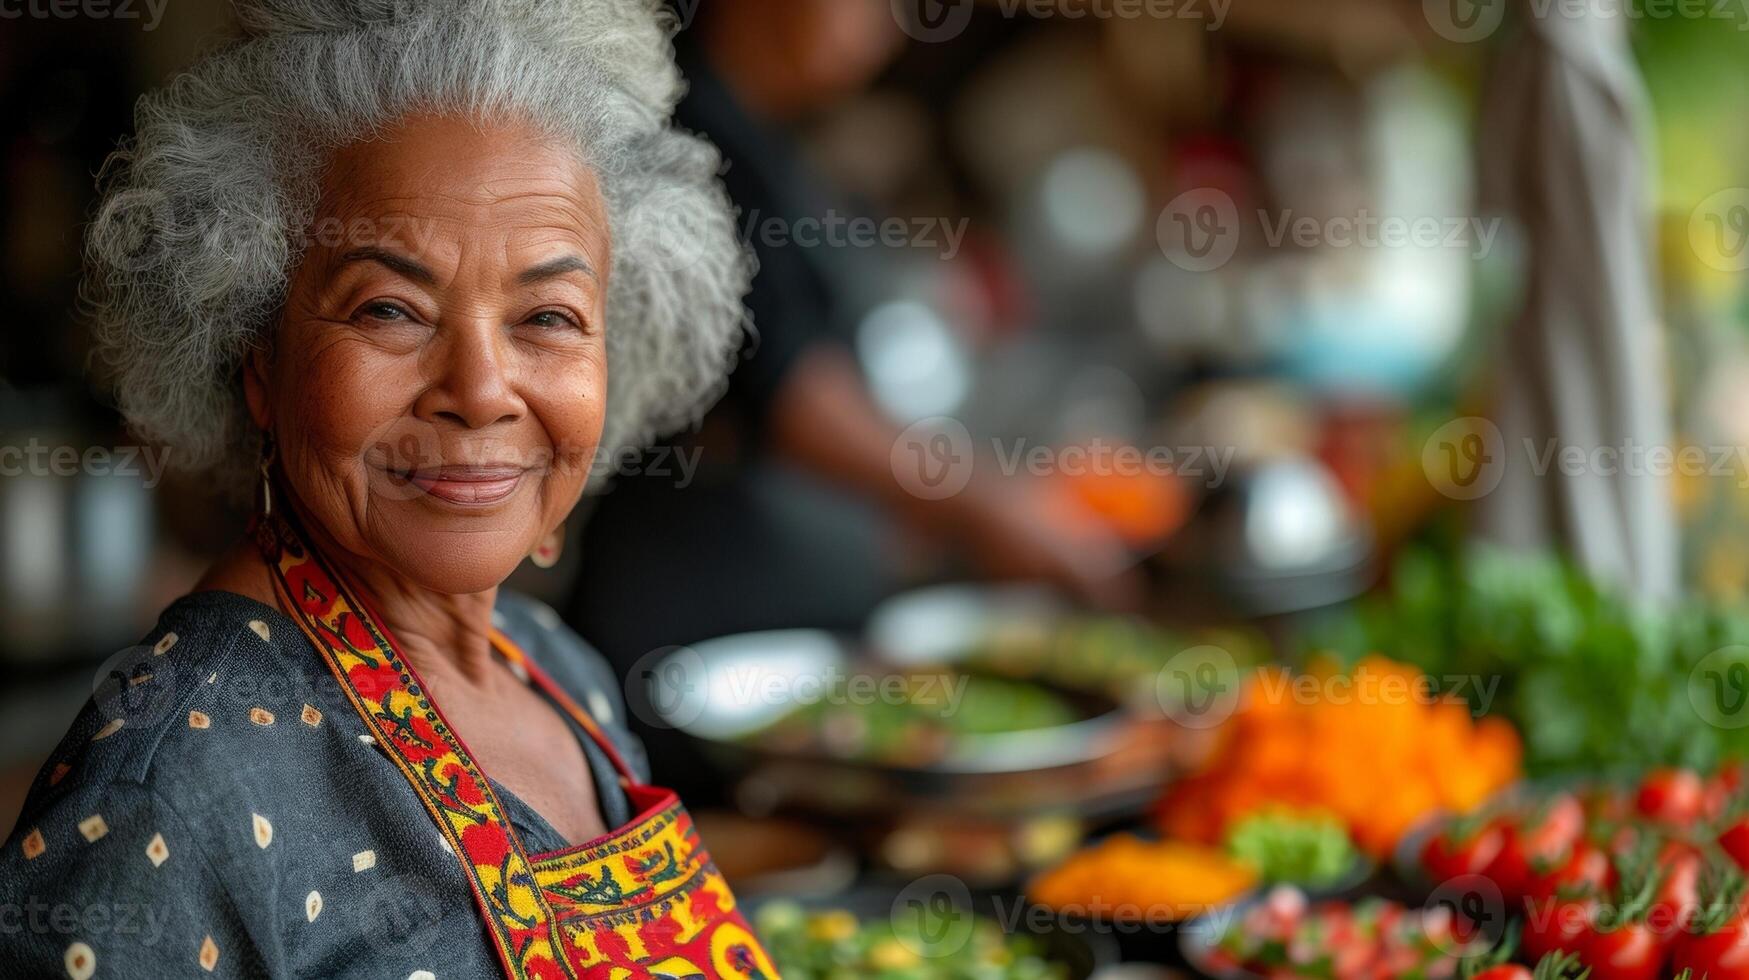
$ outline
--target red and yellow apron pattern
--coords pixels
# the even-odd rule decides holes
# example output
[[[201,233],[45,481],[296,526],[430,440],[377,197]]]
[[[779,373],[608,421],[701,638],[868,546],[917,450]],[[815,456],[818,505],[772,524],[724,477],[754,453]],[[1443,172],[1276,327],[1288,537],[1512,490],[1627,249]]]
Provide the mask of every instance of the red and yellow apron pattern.
[[[495,632],[492,641],[505,659],[523,666],[534,682],[583,726],[614,761],[633,808],[640,814],[628,826],[588,845],[535,856],[536,878],[561,923],[569,957],[582,974],[619,980],[647,977],[711,977],[776,980],[778,972],[738,911],[731,891],[700,842],[690,816],[672,791],[636,784],[618,754],[587,713],[503,635]]]
[[[613,746],[589,717],[506,638],[494,631],[493,642],[500,655],[526,669],[531,679],[582,725],[613,761],[637,816],[631,823],[579,847],[530,858],[487,779],[430,698],[416,672],[364,600],[342,581],[288,520],[275,513],[258,519],[255,533],[283,607],[322,654],[372,736],[416,791],[461,864],[507,978],[549,980],[683,977],[775,980],[777,973],[739,912],[726,884],[697,838],[690,819],[672,792],[636,783]]]
[[[558,952],[557,921],[535,882],[532,864],[512,830],[489,783],[431,701],[391,639],[286,520],[268,516],[257,524],[257,536],[283,606],[324,657],[373,737],[408,779],[460,860],[508,978],[570,978],[578,976]]]

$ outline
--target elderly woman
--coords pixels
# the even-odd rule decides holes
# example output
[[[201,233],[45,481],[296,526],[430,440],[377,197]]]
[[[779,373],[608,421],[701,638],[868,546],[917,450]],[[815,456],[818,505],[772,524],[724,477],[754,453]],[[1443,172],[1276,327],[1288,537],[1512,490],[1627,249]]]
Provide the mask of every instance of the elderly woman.
[[[103,205],[90,232],[88,293],[123,411],[140,431],[255,498],[253,531],[117,665],[43,770],[0,862],[0,886],[23,926],[0,943],[0,976],[755,977],[776,975],[672,793],[647,785],[609,673],[545,608],[498,589],[524,557],[549,558],[598,457],[689,418],[715,393],[740,341],[746,270],[716,178],[715,151],[667,124],[679,86],[656,0],[250,0],[238,3],[246,34],[138,105],[136,135],[105,167]]]

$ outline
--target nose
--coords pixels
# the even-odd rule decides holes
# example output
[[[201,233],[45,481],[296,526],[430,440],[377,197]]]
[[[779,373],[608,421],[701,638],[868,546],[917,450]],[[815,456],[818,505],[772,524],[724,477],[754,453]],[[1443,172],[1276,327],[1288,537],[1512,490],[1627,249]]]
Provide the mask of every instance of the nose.
[[[440,325],[437,345],[426,355],[436,361],[427,365],[436,381],[425,389],[414,408],[416,416],[430,420],[442,420],[469,429],[482,429],[501,422],[513,422],[521,418],[527,409],[515,386],[512,374],[514,357],[509,337],[502,325],[484,318],[471,318],[464,321],[454,320]]]

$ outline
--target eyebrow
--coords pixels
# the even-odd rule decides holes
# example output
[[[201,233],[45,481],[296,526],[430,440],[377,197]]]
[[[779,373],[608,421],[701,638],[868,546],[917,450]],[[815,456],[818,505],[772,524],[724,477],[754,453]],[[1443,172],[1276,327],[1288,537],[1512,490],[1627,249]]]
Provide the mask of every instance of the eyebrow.
[[[410,258],[376,247],[363,247],[346,252],[341,259],[342,264],[363,261],[375,262],[405,277],[427,285],[435,284],[436,277],[429,268]]]
[[[575,255],[564,255],[527,269],[518,275],[518,284],[528,285],[574,272],[580,272],[592,279],[598,278],[594,269],[585,259]]]

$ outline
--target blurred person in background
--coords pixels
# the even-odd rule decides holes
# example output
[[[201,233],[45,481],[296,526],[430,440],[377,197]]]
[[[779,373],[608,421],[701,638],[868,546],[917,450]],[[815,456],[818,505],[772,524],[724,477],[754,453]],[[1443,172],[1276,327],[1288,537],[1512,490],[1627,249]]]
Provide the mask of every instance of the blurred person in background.
[[[748,269],[707,143],[668,124],[680,84],[657,0],[423,0],[419,3],[237,0],[243,34],[138,103],[134,134],[108,162],[88,240],[86,287],[100,360],[114,371],[117,404],[134,428],[218,486],[257,500],[253,528],[117,659],[39,775],[0,860],[0,892],[19,916],[0,948],[0,976],[532,977],[642,975],[768,978],[776,975],[673,792],[650,785],[607,667],[545,607],[499,588],[526,556],[545,563],[599,456],[691,419],[719,388],[742,338]],[[671,264],[672,220],[684,222],[690,261]],[[66,908],[115,910],[114,917],[62,919]]]
[[[582,535],[580,575],[570,607],[573,625],[623,668],[655,649],[736,632],[783,627],[859,628],[873,605],[904,584],[902,537],[908,532],[962,554],[979,575],[1050,582],[1079,600],[1114,608],[1135,603],[1138,590],[1122,542],[1102,524],[1068,522],[1034,479],[1005,476],[981,460],[964,491],[934,501],[915,496],[894,474],[901,430],[871,395],[851,348],[854,284],[865,292],[886,270],[868,254],[760,233],[770,222],[791,230],[852,209],[805,158],[794,132],[808,120],[864,90],[901,50],[904,40],[888,0],[727,0],[697,3],[690,26],[677,37],[677,56],[690,87],[676,114],[677,123],[712,138],[727,158],[724,179],[759,265],[748,301],[754,331],[724,397],[693,434],[669,447],[673,457],[649,456],[650,472],[625,473],[596,504]],[[698,469],[683,473],[677,460],[690,460]]]

